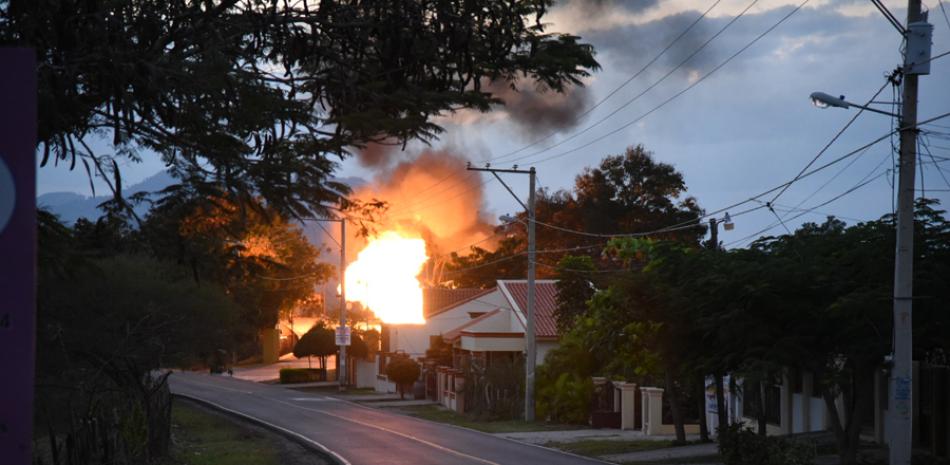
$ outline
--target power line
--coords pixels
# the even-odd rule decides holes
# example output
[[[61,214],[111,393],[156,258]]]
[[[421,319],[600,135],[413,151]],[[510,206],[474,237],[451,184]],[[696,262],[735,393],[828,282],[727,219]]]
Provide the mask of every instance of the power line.
[[[950,29],[950,19],[944,6],[942,0],[938,0],[938,4],[944,17],[949,31]]]
[[[682,31],[657,54],[634,74],[629,77],[620,85],[616,87],[603,98],[579,115],[578,119],[582,118],[589,114],[642,74],[687,34],[719,4],[722,0],[717,0]],[[521,152],[540,143],[550,138],[560,132],[556,130],[535,141],[516,150],[489,159],[489,161],[498,161]],[[692,54],[694,55],[709,43],[705,43]],[[582,131],[583,132],[594,126],[590,126]],[[622,108],[629,104],[629,101],[620,108]],[[674,70],[679,69],[679,65]]]
[[[882,177],[887,174],[887,170],[875,176],[870,177],[880,168],[881,164],[879,164],[857,184],[842,193],[831,198],[819,204],[804,210],[800,213],[790,218],[784,219],[790,221],[812,212],[833,202],[863,187],[877,179]],[[775,222],[763,229],[752,234],[726,244],[726,247],[742,242],[760,235],[780,225],[784,225],[784,220],[780,217],[778,222]]]
[[[619,132],[640,121],[671,102],[695,87],[726,65],[783,23],[807,4],[811,0],[804,0],[804,1],[759,35],[710,71],[699,78],[688,86],[662,102],[637,118],[624,124],[618,128],[577,147],[551,156],[530,162],[531,163],[538,164],[562,157],[587,147]]]
[[[944,181],[947,186],[950,187],[950,182],[943,171],[930,149],[928,144],[921,138],[918,139],[933,162],[933,163],[941,177]],[[920,164],[923,166],[923,163]]]
[[[523,160],[546,152],[564,144],[585,133],[609,119],[633,103],[667,79],[692,59],[729,28],[759,1],[754,0],[737,15],[728,22],[717,32],[703,43],[684,59],[660,78],[638,94],[625,102],[619,107],[595,122],[550,146],[530,154],[515,158],[512,162]],[[659,57],[659,54],[654,60]]]
[[[578,116],[578,118],[582,118],[587,115],[600,106],[635,79],[641,75],[672,47],[678,42],[703,19],[707,16],[709,12],[719,4],[722,0],[717,0],[695,20],[682,31],[662,50],[656,55],[645,65],[627,79],[620,85],[615,88],[606,96],[597,102]],[[494,157],[488,159],[489,162],[498,161],[521,152],[551,138],[559,132],[555,130],[535,141],[516,150]],[[426,192],[452,178],[451,174],[440,179],[433,184],[416,193],[416,197]],[[623,109],[633,101],[629,101],[619,108]],[[694,52],[694,54],[699,51],[702,47]],[[588,131],[592,126],[583,131]],[[659,81],[650,87],[654,87]],[[600,124],[601,121],[594,124]],[[681,63],[677,68],[683,64]]]
[[[864,112],[865,108],[861,107],[854,115],[825,145],[802,169],[796,176],[796,179],[817,161],[840,137],[857,119]],[[892,79],[896,76],[896,71],[877,91],[868,101],[865,106],[870,105],[888,85],[893,83]],[[774,202],[787,190],[788,185],[775,195],[769,202]]]

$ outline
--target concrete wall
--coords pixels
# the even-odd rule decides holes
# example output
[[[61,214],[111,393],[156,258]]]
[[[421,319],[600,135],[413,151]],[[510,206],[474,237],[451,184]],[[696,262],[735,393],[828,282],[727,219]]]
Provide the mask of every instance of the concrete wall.
[[[356,360],[355,367],[355,379],[354,381],[357,388],[376,388],[376,372],[377,368],[376,361],[360,360]]]

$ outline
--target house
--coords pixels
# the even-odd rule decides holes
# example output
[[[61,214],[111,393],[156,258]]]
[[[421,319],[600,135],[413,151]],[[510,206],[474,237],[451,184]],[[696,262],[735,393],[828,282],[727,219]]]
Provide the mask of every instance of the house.
[[[525,352],[525,333],[527,309],[527,280],[498,280],[494,288],[483,290],[446,290],[448,295],[432,294],[431,302],[439,298],[450,303],[440,308],[426,305],[426,322],[422,324],[385,325],[383,331],[383,352],[404,354],[417,359],[422,359],[431,346],[433,338],[439,338],[452,346],[453,352],[462,357],[477,357],[490,362],[493,358],[514,356]],[[536,294],[535,317],[537,352],[536,364],[540,365],[549,351],[557,346],[558,334],[554,315],[557,304],[556,280],[535,280]],[[384,377],[386,358],[381,356],[378,366],[377,390],[383,392],[394,392],[394,386]]]
[[[495,288],[484,290],[441,290],[442,294],[427,290],[423,300],[450,302],[441,308],[426,305],[425,324],[409,324],[385,325],[383,351],[404,353],[414,358],[422,358],[430,346],[431,337],[440,336],[461,350],[475,353],[520,352],[525,351],[524,337],[527,310],[527,280],[498,280]],[[557,345],[557,331],[554,315],[557,291],[555,280],[536,280],[536,312],[537,364],[541,363],[546,353]],[[434,297],[426,299],[430,292]]]

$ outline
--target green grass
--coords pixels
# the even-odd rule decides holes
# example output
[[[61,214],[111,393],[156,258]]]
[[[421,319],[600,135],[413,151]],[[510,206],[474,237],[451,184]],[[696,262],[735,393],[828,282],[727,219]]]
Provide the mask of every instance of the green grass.
[[[464,427],[488,433],[498,433],[544,431],[583,429],[583,426],[534,422],[530,423],[518,420],[509,420],[483,421],[434,405],[425,405],[423,406],[402,407],[391,409],[415,417],[432,421]]]
[[[242,428],[226,418],[209,412],[193,404],[176,399],[172,407],[172,428],[173,442],[171,456],[161,461],[159,465],[278,465],[282,463],[278,446],[272,439],[248,429]]]
[[[646,440],[634,441],[602,439],[586,439],[586,440],[567,442],[547,442],[545,446],[562,450],[580,455],[596,457],[607,455],[635,452],[667,448],[673,446],[673,441],[656,441]]]
[[[717,454],[709,455],[689,457],[651,461],[640,461],[622,462],[622,465],[678,465],[699,464],[722,463],[722,458]]]
[[[340,396],[342,397],[360,395],[366,395],[379,394],[372,388],[346,388],[346,390],[341,392],[337,386],[317,386],[313,387],[292,387],[293,390],[310,393],[317,393],[335,396]]]

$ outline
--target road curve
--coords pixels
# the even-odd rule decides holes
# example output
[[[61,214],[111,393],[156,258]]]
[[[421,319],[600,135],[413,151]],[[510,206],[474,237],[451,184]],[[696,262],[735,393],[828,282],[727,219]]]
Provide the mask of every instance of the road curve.
[[[202,401],[284,431],[327,451],[345,465],[449,465],[589,465],[606,463],[545,448],[524,444],[471,430],[449,426],[362,406],[335,398],[225,377],[176,372],[169,379],[173,393]]]

